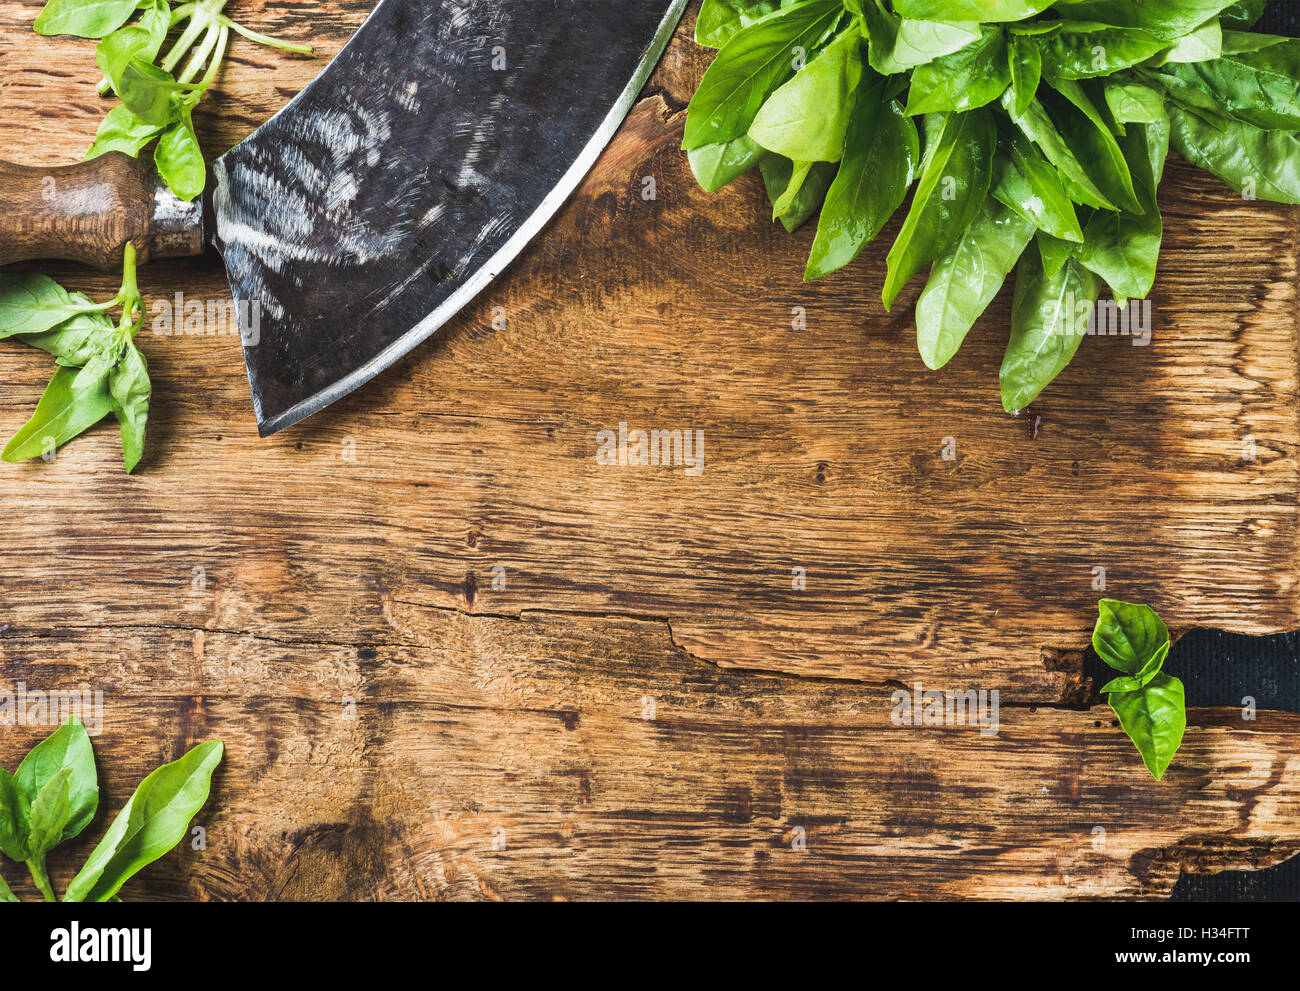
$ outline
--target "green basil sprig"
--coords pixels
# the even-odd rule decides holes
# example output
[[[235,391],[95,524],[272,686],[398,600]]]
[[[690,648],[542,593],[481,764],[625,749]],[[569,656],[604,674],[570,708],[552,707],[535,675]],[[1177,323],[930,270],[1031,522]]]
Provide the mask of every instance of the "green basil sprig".
[[[1149,606],[1103,598],[1099,604],[1099,616],[1092,636],[1093,648],[1104,662],[1122,674],[1101,687],[1125,731],[1135,744],[1145,765],[1156,780],[1160,780],[1180,745],[1186,727],[1185,692],[1180,680],[1161,672],[1171,646],[1167,627]]]
[[[0,459],[13,463],[51,455],[55,450],[112,414],[120,424],[126,471],[133,472],[142,457],[151,391],[146,359],[134,343],[147,315],[137,285],[135,248],[128,244],[125,252],[123,282],[119,294],[105,304],[96,304],[80,293],[70,293],[45,275],[0,273],[0,339],[11,337],[50,353],[59,365],[33,416],[0,453]],[[120,306],[123,314],[116,325],[106,312]]]
[[[104,119],[86,158],[91,159],[116,150],[137,158],[155,139],[154,161],[159,174],[178,198],[191,201],[204,191],[207,170],[192,122],[192,111],[214,83],[227,51],[232,32],[269,47],[310,56],[312,47],[273,39],[245,27],[223,14],[229,0],[198,0],[173,7],[168,0],[50,0],[33,25],[38,34],[100,39],[94,54],[103,76],[99,89],[102,94],[115,93],[122,101]]]
[[[1246,32],[1263,12],[1263,0],[779,0],[702,0],[696,41],[719,50],[688,109],[684,144],[700,186],[711,192],[758,167],[778,219],[791,231],[821,212],[804,278],[821,278],[851,263],[918,186],[890,252],[883,302],[890,307],[913,276],[929,266],[928,284],[915,311],[919,350],[931,369],[950,361],[1013,270],[1018,288],[1000,380],[1003,406],[1014,413],[1034,401],[1073,359],[1087,333],[1106,333],[1098,300],[1106,288],[1119,306],[1149,296],[1164,232],[1156,197],[1170,147],[1249,197],[1300,204],[1300,41]],[[917,121],[927,139],[918,161]]]
[[[45,864],[49,851],[80,834],[93,819],[99,804],[98,782],[92,744],[82,724],[74,717],[29,752],[13,775],[0,766],[0,853],[27,866],[34,884],[47,902],[57,901]],[[159,768],[145,778],[69,886],[64,901],[116,901],[123,883],[176,846],[183,838],[191,820],[207,800],[212,775],[224,755],[222,742],[214,740],[196,746],[179,760]],[[15,902],[19,900],[0,877],[0,901]]]

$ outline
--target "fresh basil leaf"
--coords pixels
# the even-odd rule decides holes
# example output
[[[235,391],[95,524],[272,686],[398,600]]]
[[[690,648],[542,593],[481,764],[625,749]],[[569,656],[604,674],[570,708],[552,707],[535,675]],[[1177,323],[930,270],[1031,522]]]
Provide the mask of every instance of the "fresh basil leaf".
[[[1003,95],[1002,103],[1012,120],[1025,136],[1036,145],[1059,173],[1062,183],[1072,199],[1079,204],[1098,208],[1117,209],[1098,187],[1083,164],[1062,135],[1038,99],[1030,100],[1024,113],[1016,111],[1018,98],[1013,89]]]
[[[703,190],[710,193],[717,191],[755,167],[767,152],[746,134],[729,142],[702,146],[688,151],[688,159],[696,180]]]
[[[122,103],[144,122],[166,127],[176,119],[178,111],[174,97],[181,92],[194,89],[194,87],[177,83],[169,73],[136,57],[129,60],[123,68],[115,86]]]
[[[79,834],[92,819],[98,807],[98,785],[92,745],[84,726],[74,717],[29,752],[17,769],[15,779],[26,794],[36,796],[54,778],[66,771],[68,775],[69,813],[65,829],[60,835],[57,842],[69,840]]]
[[[815,213],[822,203],[836,170],[836,166],[829,163],[793,163],[781,156],[769,155],[759,165],[768,194],[774,205],[774,220],[779,220],[789,233],[795,231]]]
[[[1166,42],[1142,30],[1111,27],[1104,24],[1068,22],[1062,22],[1060,30],[1038,40],[1045,73],[1062,79],[1077,79],[1111,75],[1121,70],[1144,62],[1168,46]]]
[[[1028,105],[1036,96],[1042,73],[1042,59],[1041,50],[1033,38],[1012,34],[1008,42],[1008,66],[1014,101],[1014,113],[1023,116],[1028,109]]]
[[[1131,123],[1151,124],[1165,118],[1165,98],[1163,92],[1153,87],[1137,82],[1107,82],[1105,86],[1105,97],[1107,105],[1116,123],[1122,126]]]
[[[0,454],[0,459],[12,463],[40,457],[80,435],[104,419],[111,411],[107,383],[109,367],[98,358],[84,369],[58,368],[31,419],[15,436]]]
[[[990,196],[975,220],[964,232],[958,242],[936,260],[916,308],[918,348],[925,364],[932,369],[942,368],[956,354],[968,333],[999,291],[1034,233],[1034,226]]]
[[[60,843],[68,826],[71,812],[70,799],[70,783],[71,769],[65,767],[43,784],[31,802],[28,845],[28,860],[42,861],[45,854]]]
[[[1198,63],[1217,59],[1222,55],[1223,33],[1217,18],[1202,26],[1195,31],[1179,39],[1171,46],[1148,64],[1155,65]]]
[[[957,51],[981,37],[980,25],[977,21],[951,22],[904,19],[889,11],[881,0],[862,0],[862,17],[869,44],[869,61],[872,68],[883,75],[894,75]]]
[[[911,115],[939,112],[964,111],[981,107],[1001,97],[1011,82],[1011,68],[1008,62],[1005,34],[999,27],[985,27],[981,39],[955,52],[917,67],[912,75],[907,111]]]
[[[730,141],[746,133],[766,99],[795,69],[796,50],[811,51],[829,34],[844,12],[839,0],[806,0],[780,10],[737,32],[721,50],[705,74],[689,106],[683,145],[684,150]]]
[[[1223,28],[1245,31],[1254,26],[1262,16],[1268,0],[1238,0],[1221,12],[1220,21]]]
[[[1010,22],[1024,20],[1046,10],[1056,0],[894,0],[893,6],[900,16],[911,19],[938,21],[951,21]]]
[[[1044,272],[1048,279],[1054,279],[1070,259],[1078,256],[1083,243],[1076,243],[1056,237],[1041,229],[1036,232],[1035,239],[1040,255]]]
[[[88,363],[94,356],[110,344],[116,330],[110,318],[100,310],[76,315],[53,329],[39,334],[22,335],[18,339],[26,344],[47,352],[57,359],[60,365],[79,368]],[[75,301],[78,297],[86,299],[78,294],[72,294]]]
[[[143,121],[124,105],[119,105],[109,112],[101,123],[93,143],[85,156],[85,160],[91,160],[111,151],[119,151],[131,157],[138,157],[143,148],[163,131],[163,126]]]
[[[1247,123],[1226,118],[1218,126],[1174,103],[1169,109],[1172,127],[1171,144],[1182,157],[1219,178],[1237,191],[1262,199],[1300,205],[1300,133],[1263,130]]]
[[[29,832],[30,804],[29,800],[12,775],[0,766],[0,852],[15,862],[22,863],[28,859],[27,841]]]
[[[1109,695],[1109,702],[1119,719],[1121,726],[1137,747],[1144,764],[1155,779],[1160,780],[1171,762],[1181,743],[1186,726],[1185,697],[1184,687],[1180,680],[1164,674],[1158,674],[1140,690]]]
[[[1062,372],[1076,354],[1093,313],[1100,290],[1100,280],[1071,257],[1054,277],[1048,277],[1043,268],[1039,251],[1025,251],[1018,264],[1010,337],[1000,372],[1003,407],[1013,413],[1024,409]]]
[[[991,194],[1000,202],[1018,213],[1036,227],[1064,240],[1082,244],[1083,234],[1073,202],[1067,193],[1057,172],[1030,141],[1017,132],[1003,136],[1003,146],[1007,153],[999,157],[995,165]]]
[[[119,363],[110,374],[109,389],[111,408],[120,425],[126,470],[128,474],[134,471],[142,456],[151,395],[151,385],[145,358],[132,341],[128,342]]]
[[[1121,297],[1142,299],[1148,295],[1154,282],[1163,233],[1163,226],[1157,203],[1157,177],[1152,173],[1156,158],[1162,170],[1167,147],[1159,148],[1160,132],[1149,126],[1134,126],[1124,138],[1124,151],[1143,210],[1141,214],[1122,212],[1096,211],[1085,229],[1084,243],[1079,255],[1080,263],[1104,279],[1116,294],[1116,301],[1122,303]],[[1158,143],[1154,148],[1148,145],[1149,139]]]
[[[696,42],[702,46],[718,49],[724,46],[739,30],[752,24],[782,7],[790,4],[789,0],[736,0],[704,0],[697,17],[695,33]]]
[[[1167,652],[1170,640],[1168,628],[1155,611],[1146,605],[1106,598],[1098,603],[1099,614],[1092,636],[1092,645],[1099,657],[1109,666],[1127,675],[1136,675],[1164,647]]]
[[[139,0],[50,0],[35,21],[34,30],[39,34],[47,36],[67,35],[85,38],[101,38],[125,24],[137,8]]]
[[[925,120],[926,146],[920,169],[920,179],[908,214],[887,258],[888,270],[882,295],[885,307],[889,308],[912,276],[954,244],[980,211],[990,187],[993,157],[997,144],[997,131],[994,119],[989,111],[982,109],[959,114],[926,116]]]
[[[208,799],[212,774],[222,759],[223,743],[215,740],[198,745],[177,761],[159,768],[144,779],[67,889],[65,900],[71,902],[106,901],[114,897],[125,883],[140,870],[168,852],[184,838],[190,822]]]
[[[159,0],[155,0],[144,18],[136,24],[125,27],[105,37],[96,47],[95,54],[97,63],[115,91],[128,64],[135,58],[151,63],[157,56],[165,40],[170,20],[166,10]]]
[[[1223,30],[1223,54],[1228,55],[1260,51],[1281,44],[1286,44],[1294,40],[1285,36],[1271,35],[1254,32],[1235,31]]]
[[[749,136],[762,147],[793,160],[835,162],[842,158],[846,133],[852,109],[852,97],[862,78],[864,68],[861,56],[862,36],[854,25],[842,33],[802,70],[772,94],[762,107],[748,132]]]
[[[1188,34],[1233,4],[1234,0],[1163,0],[1141,3],[1130,0],[1055,0],[1054,9],[1063,18],[1144,30],[1168,42]]]
[[[55,281],[43,275],[0,273],[0,339],[18,335],[39,334],[58,326],[84,310],[88,303],[80,303]]]
[[[1097,107],[1083,85],[1074,80],[1051,78],[1052,89],[1043,93],[1044,105],[1059,128],[1060,132],[1078,160],[1084,163],[1097,188],[1101,189],[1108,200],[1121,210],[1140,214],[1143,208],[1135,193],[1132,176],[1111,124]]]
[[[161,135],[154,152],[154,162],[159,175],[178,198],[190,202],[203,192],[206,182],[206,165],[193,126],[190,109],[184,105],[180,110],[180,119]]]
[[[914,121],[906,115],[896,100],[885,98],[883,80],[860,89],[848,133],[844,158],[827,194],[804,279],[818,279],[849,264],[871,242],[902,203],[913,180],[920,155],[919,138]]]
[[[1167,66],[1167,72],[1187,84],[1198,87],[1212,95],[1216,104],[1233,117],[1264,129],[1295,131],[1300,129],[1300,41],[1291,41],[1257,51],[1226,55],[1211,62]]]

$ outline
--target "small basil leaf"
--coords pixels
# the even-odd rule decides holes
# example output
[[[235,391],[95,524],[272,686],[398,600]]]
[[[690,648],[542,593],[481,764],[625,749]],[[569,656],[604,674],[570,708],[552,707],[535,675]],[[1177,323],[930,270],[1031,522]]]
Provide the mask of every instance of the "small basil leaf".
[[[1000,156],[995,165],[991,193],[998,201],[1014,210],[1037,228],[1066,241],[1082,243],[1083,233],[1074,204],[1067,193],[1056,170],[1028,139],[1018,132],[1003,136],[1003,146],[1009,153]]]
[[[1212,20],[1195,31],[1179,39],[1171,46],[1157,57],[1151,60],[1147,65],[1188,64],[1217,60],[1222,54],[1224,38],[1222,30],[1217,20]]]
[[[77,301],[55,281],[43,275],[0,273],[0,339],[18,335],[43,333],[67,321],[83,309],[86,304]]]
[[[774,220],[779,220],[789,233],[795,231],[814,214],[822,203],[837,167],[829,163],[793,163],[781,156],[769,155],[759,164],[767,192],[774,205]]]
[[[1034,233],[1034,226],[990,196],[976,220],[966,229],[956,244],[936,260],[916,308],[917,340],[922,360],[931,369],[941,368],[955,355],[975,322],[996,296]]]
[[[882,0],[862,0],[862,20],[869,43],[869,61],[872,68],[883,75],[900,73],[957,51],[980,38],[982,33],[978,21],[946,22],[900,18],[886,8]]]
[[[50,0],[35,21],[34,30],[39,34],[47,36],[68,35],[85,38],[101,38],[124,25],[137,8],[139,0]]]
[[[59,367],[42,397],[33,416],[0,453],[0,459],[12,463],[40,457],[80,435],[104,419],[111,411],[107,383],[109,366],[87,365],[95,374],[87,378],[85,369]]]
[[[985,108],[960,114],[932,115],[925,118],[927,145],[920,169],[920,177],[911,207],[887,258],[888,270],[882,295],[886,309],[892,305],[904,286],[924,265],[928,264],[954,244],[980,211],[991,184],[993,156],[997,145],[997,128],[992,116]]]
[[[964,111],[981,107],[1001,97],[1011,82],[1011,69],[1008,63],[1005,35],[999,27],[985,27],[981,39],[955,52],[917,67],[913,72],[906,111],[912,115],[936,112]]]
[[[730,141],[746,133],[767,97],[795,71],[796,50],[813,51],[830,32],[844,13],[839,0],[808,0],[782,9],[739,31],[724,46],[706,72],[689,105],[683,144],[684,150]]]
[[[189,824],[208,798],[212,775],[222,758],[223,744],[215,740],[198,745],[177,761],[159,768],[144,779],[67,889],[65,900],[71,902],[111,900],[132,876],[167,853],[184,838]]]
[[[1045,275],[1050,279],[1054,279],[1070,259],[1078,256],[1082,245],[1056,237],[1041,229],[1036,232],[1035,241],[1040,254]]]
[[[1012,34],[1008,41],[1008,66],[1013,94],[1015,114],[1023,116],[1028,109],[1029,104],[1035,97],[1042,77],[1042,59],[1041,50],[1034,38]]]
[[[860,89],[847,138],[844,158],[827,194],[804,279],[817,279],[852,262],[867,244],[871,242],[902,203],[913,180],[920,155],[919,138],[914,121],[906,115],[896,100],[885,98],[882,80]]]
[[[189,107],[183,107],[180,111],[180,119],[161,136],[154,152],[154,160],[158,173],[177,197],[190,202],[202,193],[206,183],[206,166],[193,126]]]
[[[1170,639],[1167,626],[1150,606],[1103,598],[1099,603],[1099,615],[1093,631],[1092,642],[1094,649],[1105,663],[1124,674],[1137,675],[1153,657],[1157,656],[1163,646],[1167,652]]]
[[[163,126],[141,120],[126,106],[120,105],[109,112],[101,123],[93,143],[85,156],[85,160],[91,160],[111,151],[119,151],[131,157],[138,157],[143,148],[163,131]]]
[[[1130,83],[1108,82],[1105,87],[1105,97],[1107,105],[1116,122],[1121,125],[1132,123],[1150,124],[1161,120],[1165,115],[1165,97],[1161,91],[1151,86],[1135,82]]]
[[[1185,698],[1184,685],[1176,678],[1159,673],[1140,690],[1110,694],[1109,703],[1118,716],[1121,726],[1136,746],[1146,767],[1156,780],[1160,780],[1180,746],[1186,726]]]
[[[51,330],[38,334],[26,334],[19,338],[23,343],[47,352],[56,358],[60,364],[69,367],[82,367],[91,361],[95,355],[109,346],[116,331],[111,319],[101,311],[79,313]],[[90,302],[78,294],[73,294],[74,301],[80,299]]]
[[[71,812],[69,779],[72,773],[71,769],[65,767],[44,783],[31,802],[28,848],[28,860],[42,860],[45,854],[59,844],[68,825]]]
[[[0,766],[0,852],[15,862],[22,863],[28,859],[27,839],[29,834],[30,802],[26,795],[11,774]]]
[[[746,134],[729,142],[702,146],[688,151],[688,160],[697,181],[704,191],[712,193],[722,188],[757,165],[767,152]]]
[[[702,46],[718,49],[724,46],[739,30],[752,24],[783,6],[782,0],[704,0],[697,18],[695,32],[696,42]]]
[[[178,109],[175,104],[174,95],[193,88],[176,82],[168,72],[136,57],[129,60],[121,71],[116,87],[118,94],[122,101],[140,120],[150,124],[166,126],[176,119]]]
[[[1025,251],[1018,264],[1010,336],[1000,372],[1001,391],[1004,407],[1009,413],[1023,410],[1061,373],[1077,353],[1100,291],[1100,280],[1071,257],[1055,276],[1047,276],[1039,252]]]
[[[1164,152],[1158,146],[1149,152],[1148,139],[1158,141],[1161,132],[1150,126],[1133,126],[1124,139],[1124,153],[1133,176],[1135,188],[1144,213],[1097,211],[1088,223],[1079,260],[1087,268],[1102,277],[1116,294],[1117,303],[1120,296],[1143,299],[1148,295],[1154,282],[1163,234],[1163,227],[1156,196],[1157,179],[1151,172],[1156,157],[1163,169]]]
[[[74,717],[30,751],[18,767],[15,778],[26,794],[36,796],[56,777],[67,771],[69,794],[69,814],[64,832],[59,836],[57,842],[69,840],[79,834],[92,819],[98,807],[98,785],[92,745],[84,726]]]
[[[791,80],[776,90],[763,105],[748,132],[749,136],[762,147],[793,160],[835,162],[842,158],[846,133],[852,109],[852,96],[862,78],[861,35],[856,27],[851,27],[840,35]]]
[[[128,474],[134,471],[142,456],[151,395],[151,384],[144,356],[133,343],[128,342],[119,363],[110,374],[109,385],[111,408],[120,425],[125,464]]]

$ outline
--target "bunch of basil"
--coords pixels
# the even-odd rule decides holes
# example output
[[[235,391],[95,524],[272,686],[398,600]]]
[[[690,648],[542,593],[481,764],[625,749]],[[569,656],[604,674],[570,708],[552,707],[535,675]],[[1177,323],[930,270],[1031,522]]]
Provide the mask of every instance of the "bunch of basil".
[[[95,816],[100,799],[92,744],[83,726],[74,718],[29,752],[13,775],[0,766],[0,852],[29,868],[33,881],[47,902],[57,901],[46,867],[47,854],[55,847],[77,836]],[[175,847],[184,838],[191,820],[207,800],[212,775],[223,755],[223,743],[217,739],[197,745],[177,761],[156,769],[143,780],[66,890],[65,902],[120,900],[117,893],[131,877]],[[20,900],[0,877],[0,903]]]
[[[1246,32],[1262,15],[1265,0],[759,0],[704,0],[696,30],[699,43],[720,49],[689,106],[684,145],[701,187],[712,192],[756,166],[761,170],[775,215],[791,232],[821,210],[805,278],[819,278],[847,265],[876,237],[916,181],[916,192],[890,253],[882,300],[889,308],[912,276],[932,266],[915,312],[920,355],[932,370],[947,364],[1014,267],[1016,278],[1011,331],[1000,376],[1003,405],[1014,413],[1033,401],[1075,357],[1105,283],[1120,306],[1149,295],[1163,232],[1156,196],[1169,147],[1250,197],[1300,204],[1300,41]]]
[[[112,413],[119,422],[126,470],[132,473],[142,457],[152,389],[146,359],[134,342],[145,320],[144,303],[137,286],[135,249],[130,243],[125,249],[123,285],[115,298],[99,305],[80,293],[71,293],[45,275],[0,273],[0,339],[13,338],[53,355],[58,367],[32,417],[0,453],[0,459],[9,462],[52,457],[61,445],[90,429]],[[106,311],[121,306],[121,320],[115,324]]]
[[[1185,696],[1183,682],[1162,672],[1171,645],[1169,632],[1165,624],[1149,606],[1103,598],[1099,604],[1099,615],[1092,637],[1093,646],[1101,660],[1122,674],[1101,687],[1125,731],[1137,748],[1145,765],[1156,780],[1161,778],[1179,747],[1186,727]]]
[[[260,44],[309,55],[312,48],[276,40],[244,27],[222,13],[229,0],[199,0],[172,7],[168,0],[50,0],[33,25],[41,35],[67,35],[100,40],[94,54],[104,77],[99,90],[116,92],[123,103],[108,113],[87,156],[87,160],[115,150],[136,158],[155,138],[154,160],[158,173],[177,197],[189,201],[202,194],[206,183],[206,166],[192,123],[192,112],[212,84],[223,61],[232,31]],[[164,56],[163,50],[173,32],[176,36]]]

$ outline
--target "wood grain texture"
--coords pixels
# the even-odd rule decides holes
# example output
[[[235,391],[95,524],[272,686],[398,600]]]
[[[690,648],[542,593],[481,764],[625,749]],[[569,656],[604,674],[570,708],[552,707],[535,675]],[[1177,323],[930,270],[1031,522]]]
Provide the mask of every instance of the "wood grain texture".
[[[123,476],[115,429],[105,425],[44,463],[0,471],[6,526],[0,565],[0,682],[104,689],[107,725],[98,745],[114,811],[152,764],[211,734],[230,747],[206,821],[210,849],[185,854],[140,882],[141,895],[205,898],[896,897],[1162,897],[1179,871],[1271,864],[1300,849],[1295,772],[1298,716],[1195,710],[1182,753],[1163,784],[1151,782],[1083,675],[1081,655],[1095,612],[1094,568],[1106,568],[1109,595],[1152,602],[1177,631],[1204,625],[1258,634],[1297,627],[1297,211],[1243,200],[1183,163],[1172,163],[1164,190],[1166,234],[1149,347],[1095,338],[1043,400],[1017,419],[1000,412],[996,381],[1011,299],[1001,296],[949,369],[930,374],[916,357],[911,320],[919,281],[887,315],[877,300],[892,226],[849,270],[810,286],[799,279],[813,231],[788,236],[769,223],[755,176],[711,197],[697,190],[679,147],[683,107],[708,58],[690,42],[690,14],[641,103],[571,203],[521,260],[442,334],[372,386],[287,434],[259,441],[234,334],[142,335],[156,386],[149,446],[139,475]],[[101,114],[86,44],[25,34],[39,3],[0,2],[0,126],[7,158],[45,166],[80,158]],[[274,112],[322,66],[241,43],[199,122],[206,150],[218,154]],[[999,689],[1002,731],[893,727],[890,690],[919,680],[930,688]],[[703,430],[706,470],[599,466],[597,434],[617,427]],[[366,3],[280,5],[238,0],[230,10],[253,26],[335,51],[368,10]],[[48,358],[5,346],[0,430],[18,429],[49,379]],[[157,264],[141,274],[146,298],[224,299],[219,261]],[[116,280],[64,267],[49,272],[94,296],[112,295]],[[0,730],[0,761],[11,767],[38,733]]]

